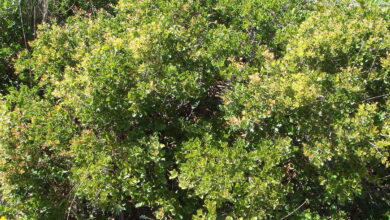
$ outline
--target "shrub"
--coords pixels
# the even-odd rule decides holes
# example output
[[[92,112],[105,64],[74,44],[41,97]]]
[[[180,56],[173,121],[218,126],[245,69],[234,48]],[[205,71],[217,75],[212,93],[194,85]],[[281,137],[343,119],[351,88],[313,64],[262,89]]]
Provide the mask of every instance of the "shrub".
[[[337,2],[235,0],[175,1],[131,1],[121,0],[112,13],[101,11],[93,17],[81,14],[69,18],[64,25],[46,25],[41,28],[37,39],[31,44],[32,52],[24,51],[16,62],[16,71],[25,84],[4,97],[1,103],[0,137],[1,199],[4,211],[9,217],[44,218],[101,218],[105,217],[128,218],[189,219],[282,218],[293,217],[310,219],[333,218],[365,218],[384,219],[389,215],[388,192],[389,140],[388,112],[389,32],[387,11],[370,4],[357,5],[347,1]]]

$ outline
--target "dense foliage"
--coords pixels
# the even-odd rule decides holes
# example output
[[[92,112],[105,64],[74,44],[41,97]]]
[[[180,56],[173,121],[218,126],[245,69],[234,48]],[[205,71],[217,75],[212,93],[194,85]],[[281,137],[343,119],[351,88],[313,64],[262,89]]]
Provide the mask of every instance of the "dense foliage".
[[[47,23],[39,28],[37,36],[14,62],[19,86],[7,86],[7,92],[0,101],[0,214],[11,218],[42,219],[89,219],[113,217],[120,219],[140,218],[167,219],[384,219],[390,218],[390,150],[389,106],[390,32],[388,9],[365,1],[251,0],[206,0],[198,1],[176,0],[120,0],[114,8],[92,14],[79,12],[63,21]]]
[[[87,1],[79,0],[0,0],[0,93],[7,93],[8,91],[7,87],[11,84],[13,86],[18,86],[19,82],[18,78],[14,75],[13,60],[18,52],[23,48],[29,49],[28,41],[35,39],[37,29],[40,23],[51,22],[63,23],[67,17],[73,15],[78,11],[82,10],[91,13],[95,13],[102,8],[112,12],[111,4],[117,2],[117,0],[91,0]]]

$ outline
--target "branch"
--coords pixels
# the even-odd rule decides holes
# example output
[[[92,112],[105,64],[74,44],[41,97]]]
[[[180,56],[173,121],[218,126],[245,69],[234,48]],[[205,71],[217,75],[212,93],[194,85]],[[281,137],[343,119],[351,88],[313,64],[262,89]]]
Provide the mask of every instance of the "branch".
[[[308,202],[307,201],[306,199],[301,205],[287,215],[280,219],[281,220],[285,219],[292,215],[297,211]]]
[[[385,97],[389,95],[390,94],[386,94],[377,96],[373,97],[367,98],[363,101],[368,101],[379,98]]]

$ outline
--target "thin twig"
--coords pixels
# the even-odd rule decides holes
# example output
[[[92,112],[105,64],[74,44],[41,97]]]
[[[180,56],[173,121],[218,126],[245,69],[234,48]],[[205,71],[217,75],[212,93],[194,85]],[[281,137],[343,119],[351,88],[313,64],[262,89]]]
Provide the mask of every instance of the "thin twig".
[[[22,31],[24,40],[24,43],[27,50],[28,48],[25,32],[24,27],[24,23],[22,13],[21,6],[22,0],[19,0],[19,13],[22,27]]]
[[[380,151],[378,146],[370,142],[367,142],[372,146],[373,146],[380,155],[381,156],[383,157],[383,155]]]
[[[76,198],[76,194],[75,194],[71,202],[69,207],[68,208],[67,216],[67,220],[69,220],[71,210],[74,202]]]
[[[308,202],[307,201],[306,199],[301,205],[287,215],[280,219],[281,220],[285,219],[292,215],[297,211]]]
[[[390,94],[386,94],[377,96],[373,97],[367,98],[363,101],[368,101],[379,98],[385,97],[389,95]]]

